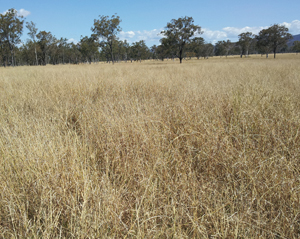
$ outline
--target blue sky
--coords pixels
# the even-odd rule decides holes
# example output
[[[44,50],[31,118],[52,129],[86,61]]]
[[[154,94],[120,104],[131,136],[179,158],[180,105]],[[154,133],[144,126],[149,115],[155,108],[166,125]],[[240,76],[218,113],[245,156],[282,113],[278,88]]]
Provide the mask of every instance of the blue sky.
[[[99,15],[106,15],[111,16],[116,13],[122,20],[121,25],[122,31],[119,35],[120,39],[126,39],[130,43],[141,40],[145,40],[147,45],[159,44],[159,33],[171,19],[176,19],[180,17],[189,16],[194,17],[194,23],[202,27],[204,32],[201,36],[208,42],[214,43],[220,40],[224,40],[229,39],[233,41],[237,40],[240,33],[250,31],[256,34],[262,29],[270,26],[273,24],[284,24],[290,29],[290,33],[294,35],[300,34],[300,0],[294,0],[287,1],[279,0],[254,0],[250,1],[238,0],[184,0],[153,0],[149,1],[133,0],[113,0],[109,1],[95,0],[53,0],[49,1],[33,0],[0,0],[0,13],[4,13],[8,8],[14,8],[26,17],[26,21],[33,21],[39,30],[49,31],[58,38],[63,37],[75,42],[79,41],[81,36],[90,36],[92,27],[95,19],[99,19]],[[27,35],[27,30],[25,27],[22,39],[30,38]]]

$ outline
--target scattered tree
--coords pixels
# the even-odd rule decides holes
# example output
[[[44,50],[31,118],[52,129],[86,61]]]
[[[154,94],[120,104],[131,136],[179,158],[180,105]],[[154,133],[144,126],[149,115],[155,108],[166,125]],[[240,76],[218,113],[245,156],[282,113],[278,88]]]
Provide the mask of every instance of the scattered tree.
[[[172,50],[179,59],[181,64],[182,63],[183,55],[185,48],[186,44],[191,42],[192,37],[197,34],[201,34],[201,27],[197,25],[193,25],[194,21],[192,17],[187,17],[187,16],[183,18],[174,19],[173,18],[169,24],[168,22],[165,28],[166,29],[160,33],[166,37],[162,39],[166,39],[168,40],[163,40],[165,45],[169,45],[167,46],[172,49]]]
[[[16,10],[12,8],[8,10],[5,14],[0,14],[0,38],[1,52],[4,58],[3,61],[4,59],[5,64],[8,64],[10,57],[11,63],[10,63],[13,67],[15,64],[15,60],[14,58],[16,45],[20,43],[21,42],[20,38],[22,34],[24,20],[21,19],[24,17],[18,15]]]
[[[203,49],[202,56],[206,59],[208,59],[209,56],[213,56],[214,48],[214,46],[210,43],[206,43],[208,44],[204,44]]]
[[[218,56],[224,56],[226,53],[225,43],[224,45],[225,41],[218,41],[215,45],[215,55]]]
[[[267,36],[266,29],[264,29],[259,32],[259,33],[260,34],[255,37],[256,39],[256,46],[258,50],[258,51],[261,55],[266,54],[266,58],[268,58],[269,53],[272,51],[270,43],[268,41],[267,37],[264,36]]]
[[[223,41],[224,46],[225,50],[226,54],[225,52],[226,57],[226,59],[230,51],[234,46],[234,44],[229,40],[226,41]]]
[[[89,37],[85,36],[86,37],[82,37],[79,44],[79,50],[83,58],[83,62],[87,62],[90,63],[95,61],[95,56],[98,52],[98,45],[95,40],[93,36]]]
[[[298,54],[300,51],[300,41],[294,41],[293,45],[292,50]]]
[[[132,47],[132,56],[135,60],[139,60],[141,62],[142,59],[147,59],[149,55],[149,50],[147,46],[146,45],[144,40],[141,40],[141,41],[133,43],[131,49]]]
[[[62,59],[62,63],[65,64],[65,52],[67,51],[68,47],[68,42],[67,44],[68,39],[64,38],[60,38],[58,41],[58,48],[60,55],[60,56]]]
[[[161,61],[165,61],[163,60],[168,57],[170,53],[170,50],[166,45],[162,44],[158,46],[157,45],[156,52],[157,58],[161,60]]]
[[[56,41],[56,38],[50,33],[52,32],[41,31],[37,34],[38,44],[40,48],[42,53],[41,58],[41,64],[43,65],[47,65],[45,64],[49,63],[49,59],[48,59],[51,48]]]
[[[248,57],[249,53],[249,49],[252,43],[253,43],[254,35],[253,36],[252,32],[245,32],[247,33],[242,33],[237,36],[239,36],[239,40],[237,44],[239,47],[240,45],[241,51],[241,58],[244,52],[245,57]]]
[[[198,60],[202,55],[204,43],[204,39],[201,37],[196,37],[192,39],[190,45],[191,45],[191,49],[195,54]]]
[[[41,64],[45,65],[49,63],[55,64],[66,63],[93,62],[101,60],[105,60],[109,62],[133,60],[139,60],[152,58],[161,60],[178,57],[181,64],[184,57],[202,57],[207,58],[213,54],[218,55],[238,54],[248,56],[249,52],[258,52],[267,56],[269,52],[273,52],[275,58],[277,52],[283,52],[287,50],[287,41],[293,37],[288,32],[288,28],[275,24],[267,29],[263,29],[255,38],[251,32],[241,33],[238,42],[234,44],[230,40],[217,42],[215,45],[205,43],[202,37],[197,36],[197,34],[202,34],[200,26],[195,25],[192,17],[183,17],[176,19],[172,19],[161,33],[163,37],[160,40],[160,46],[153,45],[150,50],[144,41],[135,42],[131,45],[126,41],[119,40],[117,36],[121,29],[120,25],[121,21],[120,17],[116,15],[108,16],[100,16],[98,20],[94,19],[94,24],[91,29],[93,33],[90,37],[83,37],[78,44],[69,43],[65,37],[58,40],[49,32],[43,31],[37,32],[38,30],[34,22],[26,22],[29,38],[26,42],[20,45],[24,21],[15,9],[10,9],[4,13],[0,14],[0,64],[13,66],[19,64],[36,65]],[[298,53],[300,50],[300,44],[297,40],[290,49]]]
[[[37,30],[35,23],[32,22],[32,20],[31,22],[28,22],[27,21],[26,26],[29,31],[28,35],[29,35],[32,40],[34,45],[34,49],[35,55],[36,65],[38,65],[37,51],[36,46],[36,37],[38,28]]]
[[[93,30],[94,35],[99,41],[100,45],[104,48],[107,47],[110,53],[111,57],[112,63],[114,63],[114,56],[113,54],[114,46],[116,42],[117,38],[117,34],[121,31],[121,27],[119,25],[121,21],[120,17],[118,16],[112,15],[111,19],[109,16],[98,16],[101,18],[97,20],[95,18],[94,23],[94,27],[91,28],[92,32]]]
[[[260,49],[268,50],[272,50],[274,54],[274,58],[276,58],[276,53],[278,50],[286,45],[288,40],[292,38],[292,34],[288,33],[288,28],[284,26],[277,24],[273,25],[267,29],[263,29],[256,38],[257,40],[257,44]]]

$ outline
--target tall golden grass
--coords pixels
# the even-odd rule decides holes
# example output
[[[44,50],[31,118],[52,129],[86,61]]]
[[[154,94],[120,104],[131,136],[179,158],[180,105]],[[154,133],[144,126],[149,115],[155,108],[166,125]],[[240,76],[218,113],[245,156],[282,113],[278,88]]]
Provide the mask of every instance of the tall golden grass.
[[[181,65],[175,61],[109,64],[0,68],[0,237],[5,238],[300,238],[300,57],[295,55],[278,55],[276,60],[255,56],[243,59],[228,57],[186,61]]]

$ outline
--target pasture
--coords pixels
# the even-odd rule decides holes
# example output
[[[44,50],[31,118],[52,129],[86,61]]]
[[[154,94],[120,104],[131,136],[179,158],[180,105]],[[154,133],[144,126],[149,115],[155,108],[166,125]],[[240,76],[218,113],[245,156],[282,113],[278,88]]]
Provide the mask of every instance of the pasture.
[[[214,57],[207,60],[184,60],[182,65],[171,60],[108,64],[40,66],[7,68],[0,67],[0,238],[267,238],[300,238],[300,54],[277,54],[275,61],[270,54],[269,59],[259,55],[241,59],[237,57]]]

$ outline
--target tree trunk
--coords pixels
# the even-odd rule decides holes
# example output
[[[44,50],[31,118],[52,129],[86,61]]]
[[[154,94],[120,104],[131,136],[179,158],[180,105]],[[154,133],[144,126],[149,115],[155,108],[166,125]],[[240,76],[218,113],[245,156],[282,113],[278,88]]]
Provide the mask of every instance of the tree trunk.
[[[14,66],[17,66],[17,61],[15,55],[15,51],[13,51],[14,59]]]
[[[15,67],[14,66],[14,53],[12,49],[11,51],[11,66]]]
[[[35,45],[35,55],[36,61],[36,65],[38,65],[37,53],[36,48],[36,43]]]
[[[180,65],[182,62],[182,48],[179,52]]]
[[[112,43],[113,45],[112,41],[110,46],[111,54],[111,58],[112,64],[114,64],[113,51]]]

